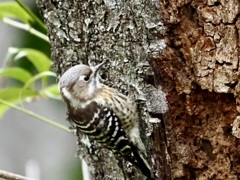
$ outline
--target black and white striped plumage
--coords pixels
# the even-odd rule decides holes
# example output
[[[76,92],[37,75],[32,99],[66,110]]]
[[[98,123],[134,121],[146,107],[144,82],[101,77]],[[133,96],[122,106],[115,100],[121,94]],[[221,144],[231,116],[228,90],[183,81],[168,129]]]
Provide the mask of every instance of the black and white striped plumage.
[[[90,138],[96,141],[112,151],[120,154],[141,170],[143,174],[150,178],[151,178],[151,172],[150,167],[147,162],[143,157],[145,154],[145,148],[139,135],[137,111],[134,104],[127,97],[116,90],[100,83],[98,72],[100,68],[104,63],[99,64],[99,65],[91,67],[84,65],[77,65],[66,71],[60,79],[59,84],[59,88],[62,96],[68,107],[68,120],[76,125],[79,130]]]

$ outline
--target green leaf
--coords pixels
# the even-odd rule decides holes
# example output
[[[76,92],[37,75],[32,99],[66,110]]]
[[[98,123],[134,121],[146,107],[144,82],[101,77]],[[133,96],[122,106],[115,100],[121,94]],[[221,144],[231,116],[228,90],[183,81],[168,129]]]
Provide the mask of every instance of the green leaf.
[[[32,12],[29,8],[22,3],[21,2],[20,0],[15,0],[18,5],[33,19],[45,32],[47,32],[47,28],[43,22]]]
[[[39,93],[35,91],[28,89],[22,90],[22,88],[6,88],[1,90],[0,91],[0,99],[7,101],[11,103],[16,103],[21,102],[25,100],[30,100],[34,98],[35,97],[39,96]],[[4,104],[0,104],[0,119],[9,107],[8,106]],[[21,98],[20,100],[19,96],[21,92]]]
[[[21,91],[22,94],[22,99],[26,99],[25,98],[34,96],[39,95],[39,93],[33,90],[27,89],[26,88],[23,92],[22,89],[22,88],[15,87],[13,88],[5,88],[1,90],[0,91],[0,99],[3,99],[7,101],[18,101],[19,99],[19,95]]]
[[[30,87],[33,83],[39,79],[46,80],[48,80],[45,78],[48,78],[50,76],[56,77],[56,74],[54,72],[46,71],[47,72],[43,72],[36,75],[29,79],[22,88],[22,90],[23,92]],[[22,94],[21,91],[19,95],[20,97],[21,98],[22,98]],[[41,94],[40,92],[39,94]]]
[[[60,93],[58,87],[58,85],[56,84],[49,86],[45,88],[41,91],[41,94],[48,96],[47,97],[60,100],[61,98]]]
[[[14,47],[9,47],[6,55],[6,59],[8,60],[13,59],[16,54],[18,53],[19,49]]]
[[[34,49],[26,48],[11,48],[9,53],[16,53],[15,60],[19,60],[24,57],[26,57],[35,67],[38,71],[39,72],[49,71],[50,69],[51,63],[51,59],[43,53],[40,51]]]
[[[49,71],[45,71],[45,72],[40,73],[30,78],[25,84],[23,88],[23,90],[24,90],[30,87],[33,83],[39,79],[44,79],[42,78],[51,76],[56,77],[56,74],[53,72]]]
[[[0,70],[0,76],[7,76],[7,77],[15,79],[24,83],[25,83],[30,79],[32,75],[29,72],[22,68],[16,67],[11,67],[13,68],[1,69]]]
[[[0,19],[3,19],[5,17],[9,17],[21,20],[23,22],[30,25],[32,24],[34,20],[33,19],[28,13],[15,2],[3,2],[5,3],[0,3]]]

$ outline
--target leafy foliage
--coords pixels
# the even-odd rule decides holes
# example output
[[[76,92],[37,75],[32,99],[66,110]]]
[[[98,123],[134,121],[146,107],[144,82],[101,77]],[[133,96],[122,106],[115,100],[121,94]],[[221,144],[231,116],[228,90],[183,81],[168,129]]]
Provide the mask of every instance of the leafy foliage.
[[[5,69],[1,69],[0,72],[0,76],[4,76],[9,77],[16,80],[23,82],[21,83],[25,83],[31,78],[31,74],[26,70],[22,68],[16,67],[12,67]]]
[[[47,98],[60,99],[60,95],[58,89],[57,84],[50,83],[50,79],[54,78],[56,83],[56,77],[55,73],[51,71],[51,58],[41,51],[36,49],[28,48],[20,48],[10,47],[7,54],[7,61],[16,64],[20,61],[27,61],[31,63],[35,69],[34,73],[27,68],[18,66],[12,67],[8,67],[4,69],[0,69],[0,78],[4,78],[3,77],[17,81],[13,86],[4,88],[0,90],[0,119],[4,114],[10,107],[14,108],[41,120],[62,129],[67,130],[67,128],[63,127],[52,121],[40,116],[33,113],[21,107],[14,105],[17,104],[21,104],[25,101],[31,102],[32,101],[41,98]],[[14,2],[8,2],[0,3],[0,20],[8,24],[21,29],[25,30],[34,35],[48,42],[48,39],[46,33],[47,29],[41,20],[36,16],[24,5],[18,0]],[[35,27],[40,27],[41,32],[34,28]]]
[[[21,7],[18,3],[14,2],[5,2],[0,4],[0,19],[2,19],[6,17],[11,17],[9,18],[17,19],[23,22],[24,23],[31,25],[34,21],[34,19]]]
[[[18,0],[15,1],[17,2],[6,2],[0,3],[0,19],[2,20],[5,18],[9,18],[17,20],[22,22],[25,24],[30,25],[28,26],[33,27],[36,25],[40,27],[46,34],[47,30],[47,29],[43,22],[36,16],[32,12],[32,11]]]
[[[20,102],[25,99],[26,101],[27,97],[29,99],[31,99],[38,96],[38,92],[33,90],[29,89],[22,90],[22,88],[12,87],[10,88],[6,88],[1,90],[0,93],[0,99],[3,100],[4,100],[10,103],[15,103]],[[0,115],[1,117],[4,113],[4,112],[10,107],[4,104],[0,104]],[[21,93],[21,99],[19,96]]]

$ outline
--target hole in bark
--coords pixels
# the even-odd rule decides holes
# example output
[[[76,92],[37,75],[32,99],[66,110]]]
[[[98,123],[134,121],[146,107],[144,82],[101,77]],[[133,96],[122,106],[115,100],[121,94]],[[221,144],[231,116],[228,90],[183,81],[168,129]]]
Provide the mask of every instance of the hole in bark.
[[[234,81],[236,82],[225,83],[225,85],[231,88],[235,88],[235,87],[238,83],[238,81]]]
[[[216,63],[216,65],[219,65],[224,66],[222,65],[232,66],[232,63],[230,62],[224,62],[226,61],[220,62],[217,60]]]
[[[227,126],[223,127],[223,128],[225,135],[230,136],[232,135],[232,127],[230,126]]]
[[[215,157],[212,152],[213,150],[212,146],[210,141],[206,139],[203,139],[202,141],[202,145],[201,146],[203,151],[207,153],[207,154],[210,159],[214,159]]]
[[[192,115],[192,119],[193,119],[192,123],[197,126],[203,126],[203,124],[202,119],[201,119],[194,115]]]
[[[152,75],[147,75],[144,77],[144,81],[147,83],[145,84],[149,84],[155,87],[154,76]]]
[[[100,76],[102,80],[106,80],[107,78],[107,74],[103,73],[100,75]]]
[[[197,123],[198,126],[202,126],[203,124],[201,120],[198,120]]]
[[[58,7],[58,3],[59,5],[58,1],[54,0],[51,1],[54,6],[57,7]]]
[[[193,146],[198,146],[199,144],[197,139],[195,137],[193,141]]]
[[[229,66],[232,66],[232,63],[228,62],[223,63],[227,65]]]
[[[218,1],[216,1],[215,3],[214,1],[214,6],[218,6],[222,4]]]
[[[179,115],[177,115],[175,119],[176,121],[181,120],[181,116]]]
[[[195,168],[189,167],[187,167],[186,166],[186,170],[188,168],[189,170],[190,175],[190,179],[196,179],[196,172],[200,171],[199,170]]]
[[[182,12],[183,16],[188,16],[190,18],[194,18],[194,16],[196,13],[196,9],[191,6],[190,6],[186,4],[184,7]]]

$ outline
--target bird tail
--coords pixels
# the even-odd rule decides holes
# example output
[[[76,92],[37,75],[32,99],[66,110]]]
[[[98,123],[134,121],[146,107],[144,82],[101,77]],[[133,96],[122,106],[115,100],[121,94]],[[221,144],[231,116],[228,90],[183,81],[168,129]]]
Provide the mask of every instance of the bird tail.
[[[129,154],[128,156],[125,155],[126,158],[142,172],[147,178],[147,180],[154,180],[150,165],[149,165],[147,161],[143,156],[138,150],[136,147],[132,147],[132,151],[133,155]],[[129,157],[130,156],[132,157]]]

